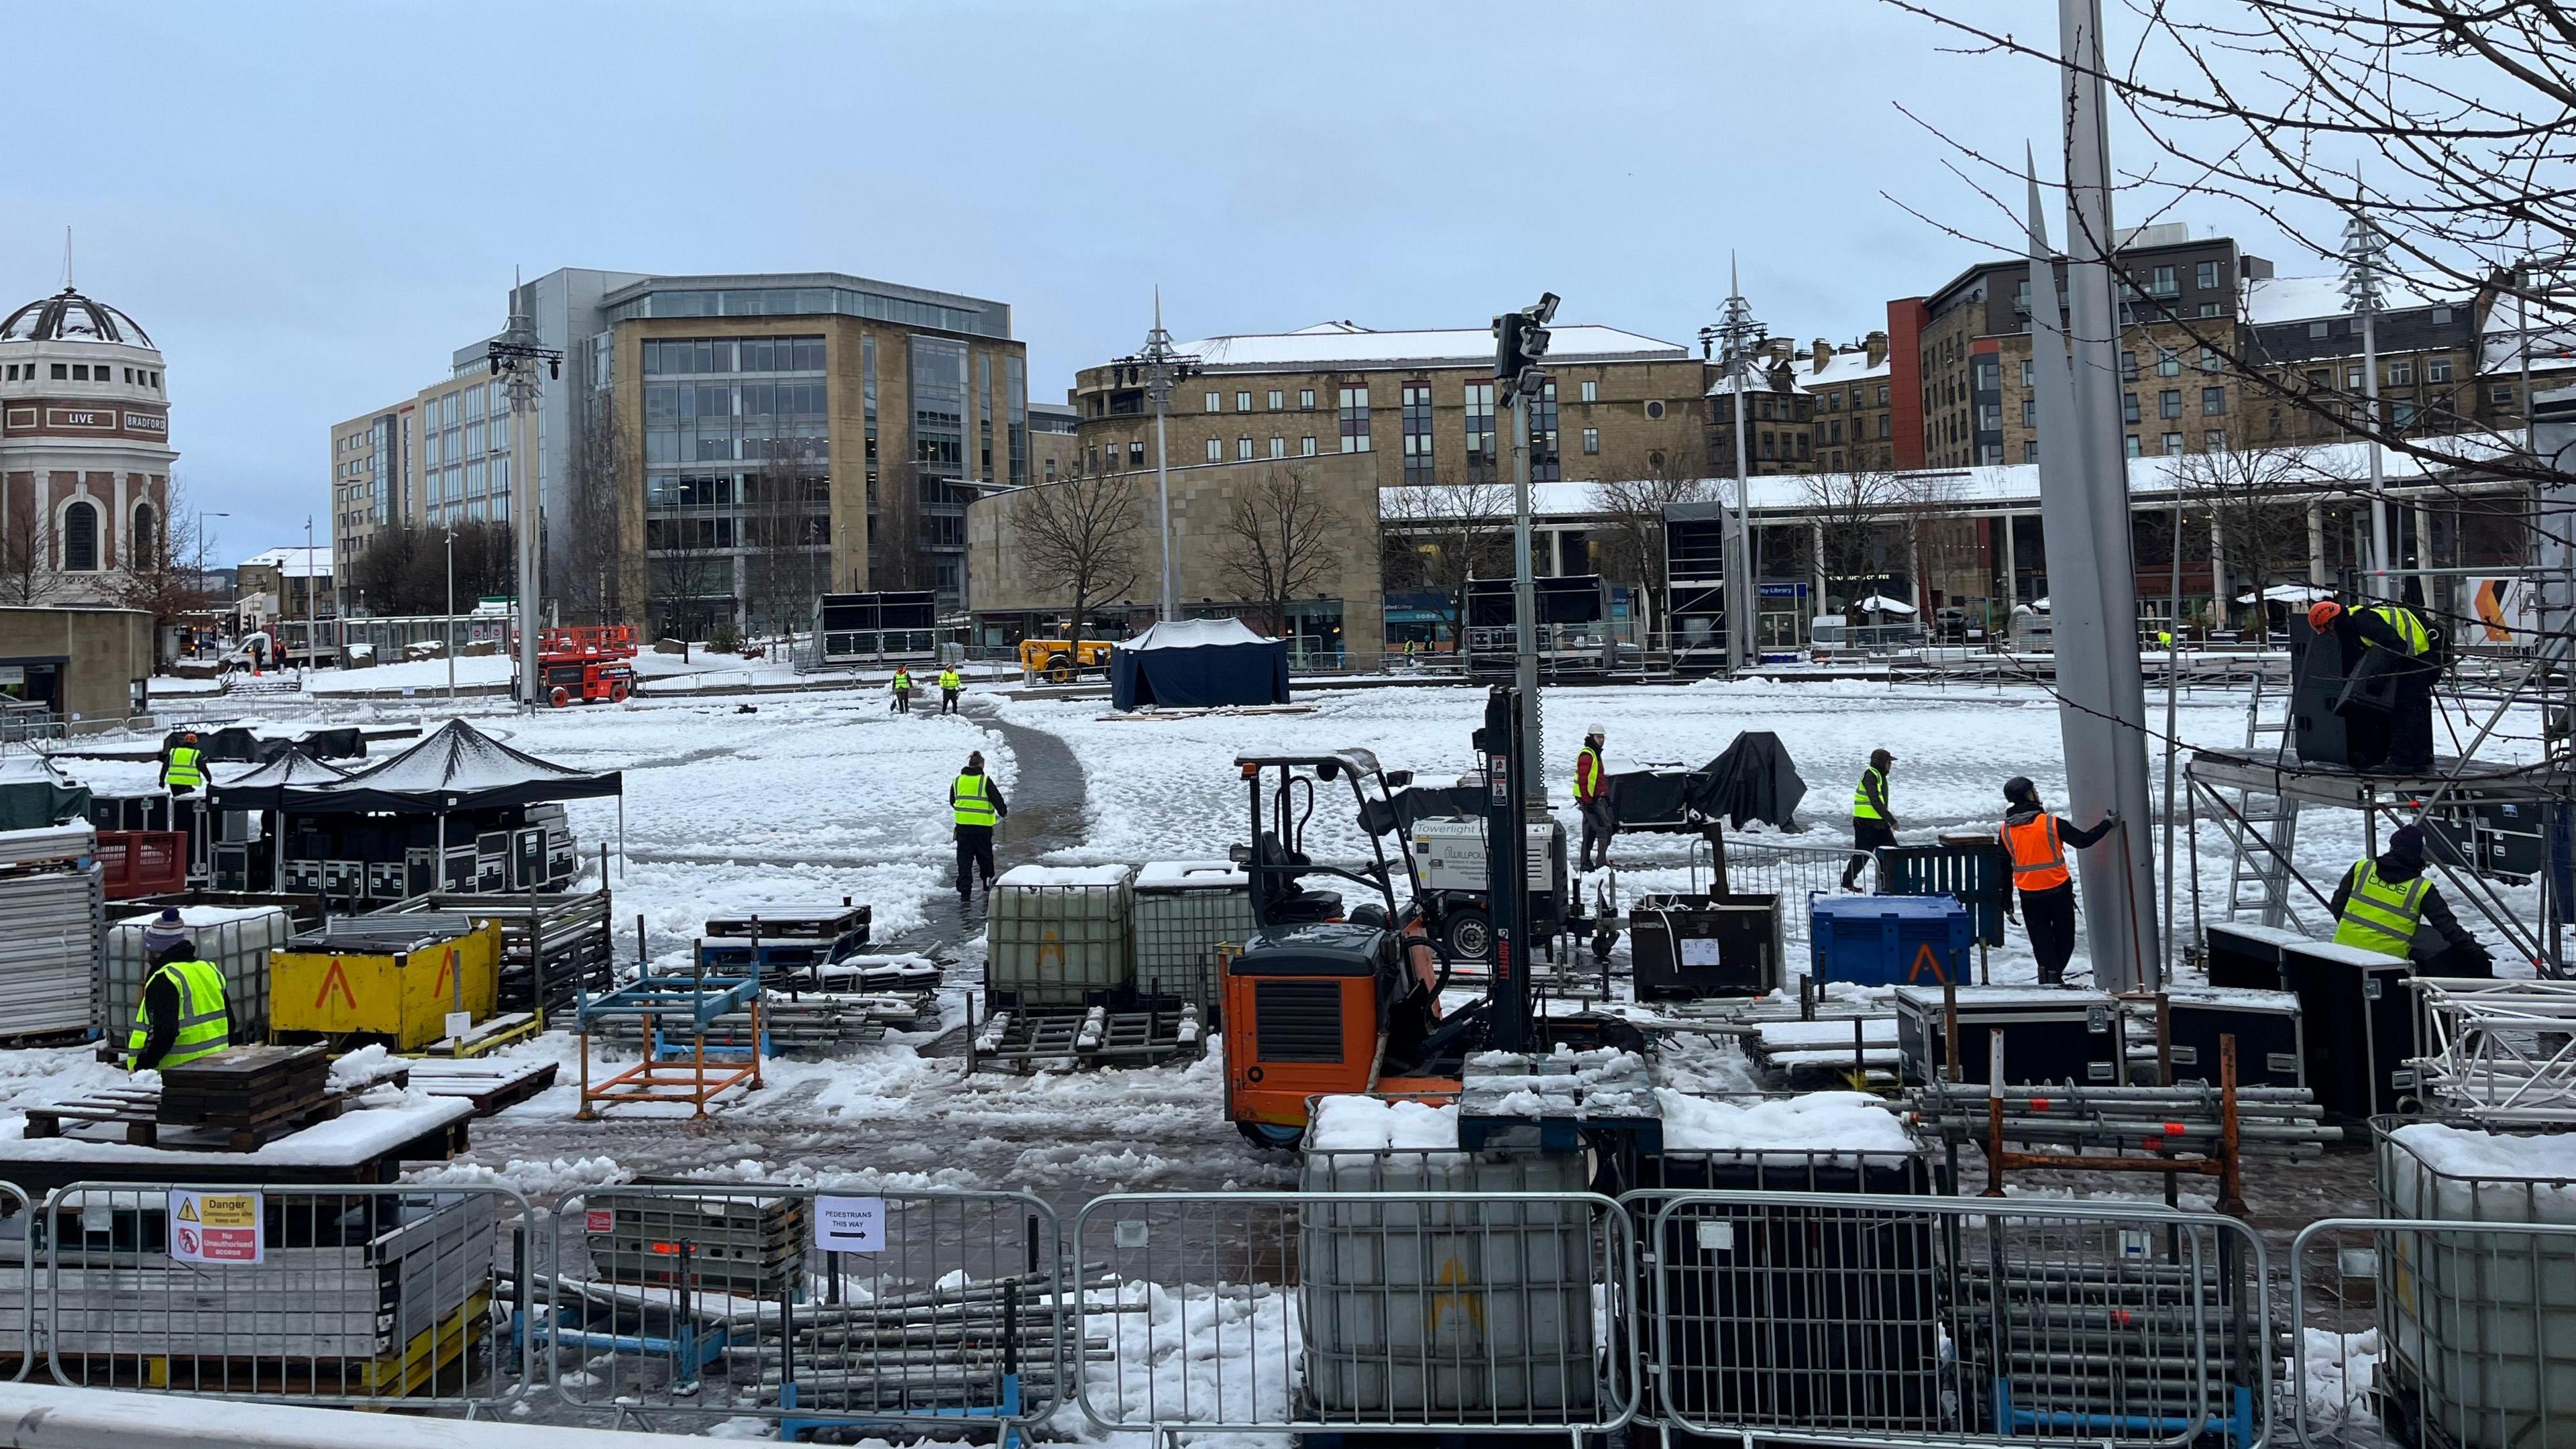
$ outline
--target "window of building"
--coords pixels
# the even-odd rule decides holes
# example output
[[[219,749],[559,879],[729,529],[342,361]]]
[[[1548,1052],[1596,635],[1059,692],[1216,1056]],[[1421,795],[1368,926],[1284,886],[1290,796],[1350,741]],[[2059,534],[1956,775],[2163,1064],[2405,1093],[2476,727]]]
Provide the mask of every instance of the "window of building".
[[[2328,320],[2311,321],[2308,326],[2308,337],[2313,340],[2328,338],[2331,334],[2332,323]]]
[[[2199,349],[2198,369],[2205,374],[2222,372],[2224,363],[2216,349],[2205,346]]]
[[[2515,403],[2515,388],[2508,384],[2492,385],[2490,397],[2493,405],[2509,407]]]
[[[2444,356],[2427,359],[2426,368],[2427,380],[2432,383],[2448,383],[2452,381],[2453,373],[2453,363],[2451,358]]]
[[[1129,465],[1131,469],[1140,469],[1146,464],[1146,447],[1141,440],[1130,441],[1128,448]]]
[[[99,512],[93,503],[84,500],[71,503],[62,514],[61,568],[69,572],[93,572],[101,570]]]
[[[1491,483],[1497,481],[1497,440],[1494,384],[1490,382],[1468,382],[1462,388],[1467,479],[1471,483]]]
[[[2163,418],[2178,418],[2182,416],[2182,395],[2179,389],[2167,389],[2159,392],[2159,415]]]
[[[2175,266],[2170,265],[2159,265],[2152,268],[2147,292],[2154,297],[2169,297],[2177,295],[2179,290]]]
[[[1877,404],[1882,407],[1888,406],[1890,402],[1891,390],[1889,385],[1883,384],[1877,388]]]
[[[1427,382],[1403,384],[1400,390],[1403,480],[1408,484],[1432,482],[1434,473],[1432,386]]]
[[[2449,324],[2453,319],[2453,309],[2448,306],[2436,306],[2431,313],[2431,321],[2435,324]]]
[[[1338,389],[1338,417],[1341,451],[1347,453],[1371,451],[1369,400],[1366,387]]]
[[[1827,411],[1840,411],[1842,407],[1842,398],[1840,392],[1828,392],[1824,394]]]
[[[1550,381],[1543,384],[1539,397],[1526,402],[1529,410],[1531,478],[1533,482],[1552,482],[1561,480],[1559,445],[1559,412],[1556,382]]]
[[[2414,365],[2411,359],[2391,361],[2388,366],[2388,383],[2393,386],[2411,386],[2414,381]]]
[[[2196,270],[2196,285],[2202,289],[2214,289],[2220,285],[2219,278],[2220,263],[2215,260],[2204,260],[2197,263]]]
[[[2023,462],[2027,464],[2036,463],[2038,459],[2038,444],[2036,439],[2024,441],[2023,448]]]
[[[2199,306],[2197,315],[2202,318],[2217,318],[2224,315],[2224,309],[2223,304],[2216,302],[2203,302]]]
[[[2159,347],[2157,358],[2157,375],[2161,377],[2175,377],[2180,375],[2182,370],[2179,350],[2171,347]]]
[[[52,363],[50,369],[50,380],[66,380],[68,375],[67,364],[59,363]]]
[[[2019,384],[2024,387],[2035,386],[2035,362],[2031,359],[2021,359],[2018,365]]]
[[[1998,432],[2002,426],[2002,411],[2000,403],[1978,404],[1976,425],[1978,432]]]
[[[1058,460],[1051,457],[1043,460],[1043,477],[1050,482],[1057,480]]]
[[[2137,434],[2127,434],[2124,441],[2124,456],[2134,459],[2142,456],[2141,439]]]
[[[2204,416],[2217,416],[2226,414],[2227,391],[2221,387],[2209,387],[2202,389],[2202,408]]]
[[[2021,403],[2021,425],[2027,427],[2036,426],[2036,409],[2035,398],[2024,398]]]
[[[2365,380],[2363,369],[2359,367],[2351,367],[2346,369],[2345,378],[2345,386],[2350,390],[2358,392],[2364,388]]]
[[[1236,412],[1248,412],[1252,410],[1252,393],[1247,390],[1236,392]]]
[[[2392,401],[2390,420],[2391,426],[2400,429],[2409,428],[2415,424],[2417,416],[2416,405],[2409,401]]]
[[[1209,391],[1204,394],[1204,400],[1203,411],[1210,413],[1216,413],[1222,411],[1222,394],[1216,391]]]
[[[1311,435],[1306,435],[1301,440],[1300,456],[1312,457],[1317,455],[1317,439]]]
[[[1222,447],[1221,440],[1214,438],[1209,438],[1206,444],[1206,456],[1208,462],[1217,462],[1222,460]]]
[[[1249,437],[1239,437],[1237,441],[1236,454],[1237,459],[1247,461],[1254,458],[1254,440]]]
[[[1282,410],[1284,394],[1282,390],[1273,389],[1268,391],[1266,400],[1267,410],[1274,411]]]
[[[1775,457],[1776,443],[1776,434],[1766,431],[1759,434],[1758,451],[1760,457],[1767,460]]]
[[[1316,405],[1316,395],[1313,389],[1301,389],[1299,395],[1299,406],[1301,410],[1313,410]]]
[[[2162,435],[2162,453],[2167,456],[2177,456],[2182,452],[2183,436],[2180,432],[2167,432]]]
[[[1273,436],[1268,441],[1268,456],[1272,459],[1283,459],[1287,456],[1286,451],[1286,439],[1281,436]]]
[[[1582,451],[1588,455],[1597,455],[1599,451],[1599,437],[1597,428],[1584,428],[1582,432]]]

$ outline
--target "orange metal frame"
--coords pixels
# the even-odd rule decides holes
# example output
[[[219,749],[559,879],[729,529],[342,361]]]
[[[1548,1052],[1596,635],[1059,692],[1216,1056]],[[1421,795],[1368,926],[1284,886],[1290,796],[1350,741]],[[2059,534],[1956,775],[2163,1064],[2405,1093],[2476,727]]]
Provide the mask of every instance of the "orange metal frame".
[[[652,1103],[690,1104],[698,1118],[707,1115],[707,1103],[738,1084],[755,1091],[762,1088],[762,1003],[756,992],[750,1002],[751,1047],[747,1063],[708,1062],[704,1031],[694,1031],[692,1057],[684,1061],[664,1060],[658,1053],[655,1015],[641,1016],[643,1060],[595,1085],[591,1081],[591,1041],[587,1028],[580,1033],[580,1104],[575,1120],[596,1120],[599,1107]]]

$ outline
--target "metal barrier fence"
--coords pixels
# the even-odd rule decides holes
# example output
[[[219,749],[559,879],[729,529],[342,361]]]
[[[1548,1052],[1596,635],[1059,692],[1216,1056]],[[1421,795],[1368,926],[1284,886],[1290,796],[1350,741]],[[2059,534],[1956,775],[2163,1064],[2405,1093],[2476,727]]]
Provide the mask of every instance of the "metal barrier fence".
[[[28,1224],[27,1251],[43,1253],[43,1337],[52,1378],[67,1386],[240,1396],[329,1405],[489,1406],[520,1398],[530,1383],[525,1348],[490,1335],[507,1242],[511,1264],[524,1262],[529,1205],[517,1192],[502,1187],[146,1185],[83,1182],[53,1191]]]
[[[36,1350],[36,1301],[30,1228],[33,1218],[28,1197],[17,1185],[0,1181],[0,1234],[14,1233],[14,1237],[0,1237],[0,1354],[14,1360],[0,1382],[23,1382],[29,1379]],[[8,1257],[14,1246],[16,1262]]]
[[[792,1429],[824,1424],[1024,1426],[1049,1416],[1063,1401],[1066,1325],[1061,1224],[1046,1202],[1024,1193],[944,1192],[841,1194],[811,1189],[652,1182],[578,1191],[558,1203],[549,1269],[537,1279],[519,1331],[554,1364],[557,1395],[571,1405],[625,1412],[773,1416]]]
[[[1082,1295],[1080,1404],[1086,1418],[1104,1430],[1283,1432],[1361,1431],[1608,1432],[1632,1420],[1639,1396],[1625,1322],[1632,1293],[1634,1239],[1627,1214],[1609,1199],[1586,1193],[1267,1192],[1114,1194],[1093,1200],[1079,1214],[1073,1240],[1079,1262],[1109,1268],[1106,1284],[1086,1284]]]
[[[1647,1356],[1645,1417],[1699,1434],[1800,1443],[1888,1442],[2184,1445],[2212,1432],[2237,1449],[2260,1449],[2270,1438],[2273,1365],[2266,1263],[2260,1239],[2232,1218],[2105,1203],[2043,1206],[1984,1199],[1731,1191],[1675,1193],[1661,1189],[1626,1200],[1645,1217],[1640,1336]]]
[[[2576,1224],[2345,1218],[2315,1222],[2297,1234],[2290,1255],[2296,1435],[2303,1447],[2381,1441],[2461,1449],[2540,1449],[2576,1440]]]
[[[1777,892],[1796,917],[1799,930],[1804,931],[1803,904],[1810,892],[1840,893],[1843,874],[1857,852],[1846,846],[1795,844],[1731,836],[1724,844],[1729,890],[1739,893]],[[1704,879],[1713,881],[1712,848],[1705,839],[1693,839],[1690,849],[1691,890],[1700,891]],[[1865,856],[1859,889],[1873,893],[1877,888],[1877,862]]]

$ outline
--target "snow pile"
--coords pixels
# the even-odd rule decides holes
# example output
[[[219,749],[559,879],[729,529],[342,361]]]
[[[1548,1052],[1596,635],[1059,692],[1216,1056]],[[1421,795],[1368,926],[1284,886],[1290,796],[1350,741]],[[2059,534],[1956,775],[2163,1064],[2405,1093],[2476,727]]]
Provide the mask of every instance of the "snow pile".
[[[557,1158],[547,1161],[513,1159],[501,1168],[469,1162],[445,1163],[408,1173],[402,1179],[407,1183],[435,1187],[500,1186],[515,1190],[533,1206],[547,1209],[565,1195],[587,1189],[624,1183],[634,1175],[613,1158],[604,1155],[577,1159]]]
[[[1305,1147],[1311,1152],[1365,1152],[1395,1150],[1458,1149],[1458,1106],[1387,1100],[1366,1096],[1342,1095],[1322,1098],[1308,1131]]]
[[[359,1089],[385,1075],[385,1066],[390,1054],[382,1044],[370,1044],[333,1060],[330,1065],[330,1085],[333,1090],[345,1091]]]
[[[1084,1292],[1083,1337],[1108,1344],[1080,1366],[1086,1381],[1083,1402],[1113,1424],[1165,1421],[1285,1422],[1303,1353],[1296,1294],[1268,1284],[1179,1285],[1179,1292],[1159,1283],[1132,1281]]]
[[[1134,883],[1137,890],[1212,889],[1246,889],[1249,881],[1247,869],[1227,861],[1192,860],[1147,862],[1139,870]]]
[[[2369,1397],[2381,1356],[2380,1332],[2375,1328],[2348,1335],[2313,1327],[2302,1329],[2300,1391],[2310,1420],[2323,1426],[2369,1416]]]
[[[2393,1215],[2433,1220],[2576,1222],[2576,1134],[2514,1135],[2437,1123],[2414,1123],[2396,1129],[2388,1138],[2395,1149],[2383,1170]]]
[[[1119,864],[1076,866],[1050,866],[1038,864],[1022,864],[1009,869],[996,882],[997,888],[1062,887],[1113,887],[1126,883],[1132,868]]]
[[[1874,1154],[1911,1152],[1916,1145],[1899,1118],[1877,1097],[1859,1092],[1825,1092],[1739,1104],[1711,1100],[1660,1087],[1657,1092],[1662,1111],[1665,1149],[1685,1152]]]

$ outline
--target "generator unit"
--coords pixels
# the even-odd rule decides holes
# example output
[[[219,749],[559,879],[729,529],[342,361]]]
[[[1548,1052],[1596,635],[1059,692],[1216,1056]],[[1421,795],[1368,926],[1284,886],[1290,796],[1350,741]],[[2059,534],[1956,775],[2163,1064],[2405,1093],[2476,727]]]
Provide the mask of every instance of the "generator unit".
[[[1482,962],[1491,951],[1491,926],[1488,899],[1489,871],[1485,823],[1482,819],[1435,817],[1415,821],[1407,841],[1417,885],[1443,923],[1443,944],[1453,961]],[[1554,937],[1562,928],[1572,902],[1565,827],[1553,820],[1529,822],[1525,828],[1525,867],[1534,915],[1533,932],[1540,937]]]

